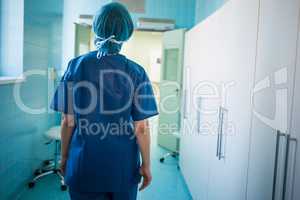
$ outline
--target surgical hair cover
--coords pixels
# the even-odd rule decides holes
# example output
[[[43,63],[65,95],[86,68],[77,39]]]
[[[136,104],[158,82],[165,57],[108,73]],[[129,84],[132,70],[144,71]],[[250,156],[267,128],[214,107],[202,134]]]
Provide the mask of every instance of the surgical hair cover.
[[[103,6],[96,14],[94,18],[93,25],[93,30],[96,36],[95,39],[95,44],[98,51],[98,58],[103,56],[112,55],[116,54],[120,52],[122,47],[122,44],[130,38],[133,32],[134,28],[133,22],[131,17],[126,7],[119,3],[115,2],[114,3],[110,3]]]

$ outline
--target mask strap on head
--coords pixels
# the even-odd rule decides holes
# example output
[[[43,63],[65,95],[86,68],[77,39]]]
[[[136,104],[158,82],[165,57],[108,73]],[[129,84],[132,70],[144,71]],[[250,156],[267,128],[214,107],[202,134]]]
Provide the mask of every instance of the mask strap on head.
[[[115,35],[111,35],[111,36],[105,39],[106,38],[102,38],[98,36],[96,36],[96,41],[95,45],[98,51],[97,58],[99,59],[101,57],[101,53],[100,50],[103,46],[105,43],[110,42],[120,45],[124,43],[124,41],[119,41],[115,39]]]

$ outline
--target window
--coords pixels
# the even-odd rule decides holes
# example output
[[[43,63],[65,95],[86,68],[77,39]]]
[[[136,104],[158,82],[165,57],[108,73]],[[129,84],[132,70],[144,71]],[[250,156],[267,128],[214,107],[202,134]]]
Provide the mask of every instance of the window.
[[[0,76],[2,80],[6,80],[10,78],[7,77],[18,77],[22,75],[23,71],[23,45],[24,23],[24,0],[0,0]]]

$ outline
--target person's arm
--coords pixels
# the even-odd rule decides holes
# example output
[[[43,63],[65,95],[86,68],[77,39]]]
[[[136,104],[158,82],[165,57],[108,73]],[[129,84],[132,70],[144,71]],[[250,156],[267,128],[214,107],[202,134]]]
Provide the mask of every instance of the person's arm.
[[[138,121],[134,123],[135,131],[135,133],[139,147],[141,152],[142,160],[142,164],[140,170],[140,174],[141,174],[143,178],[143,182],[139,190],[141,191],[142,190],[149,186],[152,180],[151,169],[150,164],[151,166],[150,159],[150,142],[151,140],[149,128],[149,124],[148,120],[144,120],[142,121]]]
[[[73,115],[63,114],[61,124],[61,165],[60,170],[61,168],[61,173],[64,174],[65,172],[66,162],[68,157],[69,149],[70,142],[72,137],[73,131],[75,124],[74,117]]]

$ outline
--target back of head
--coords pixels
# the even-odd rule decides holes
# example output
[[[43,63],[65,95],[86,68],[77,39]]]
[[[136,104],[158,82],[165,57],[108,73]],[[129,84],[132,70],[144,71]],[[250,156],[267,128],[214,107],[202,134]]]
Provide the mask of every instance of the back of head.
[[[95,40],[95,44],[97,48],[98,52],[98,58],[104,56],[115,54],[119,53],[121,49],[123,42],[127,41],[131,36],[133,32],[134,28],[133,22],[131,17],[126,7],[119,3],[110,3],[103,6],[97,13],[94,18],[93,27],[94,32],[96,36]]]

